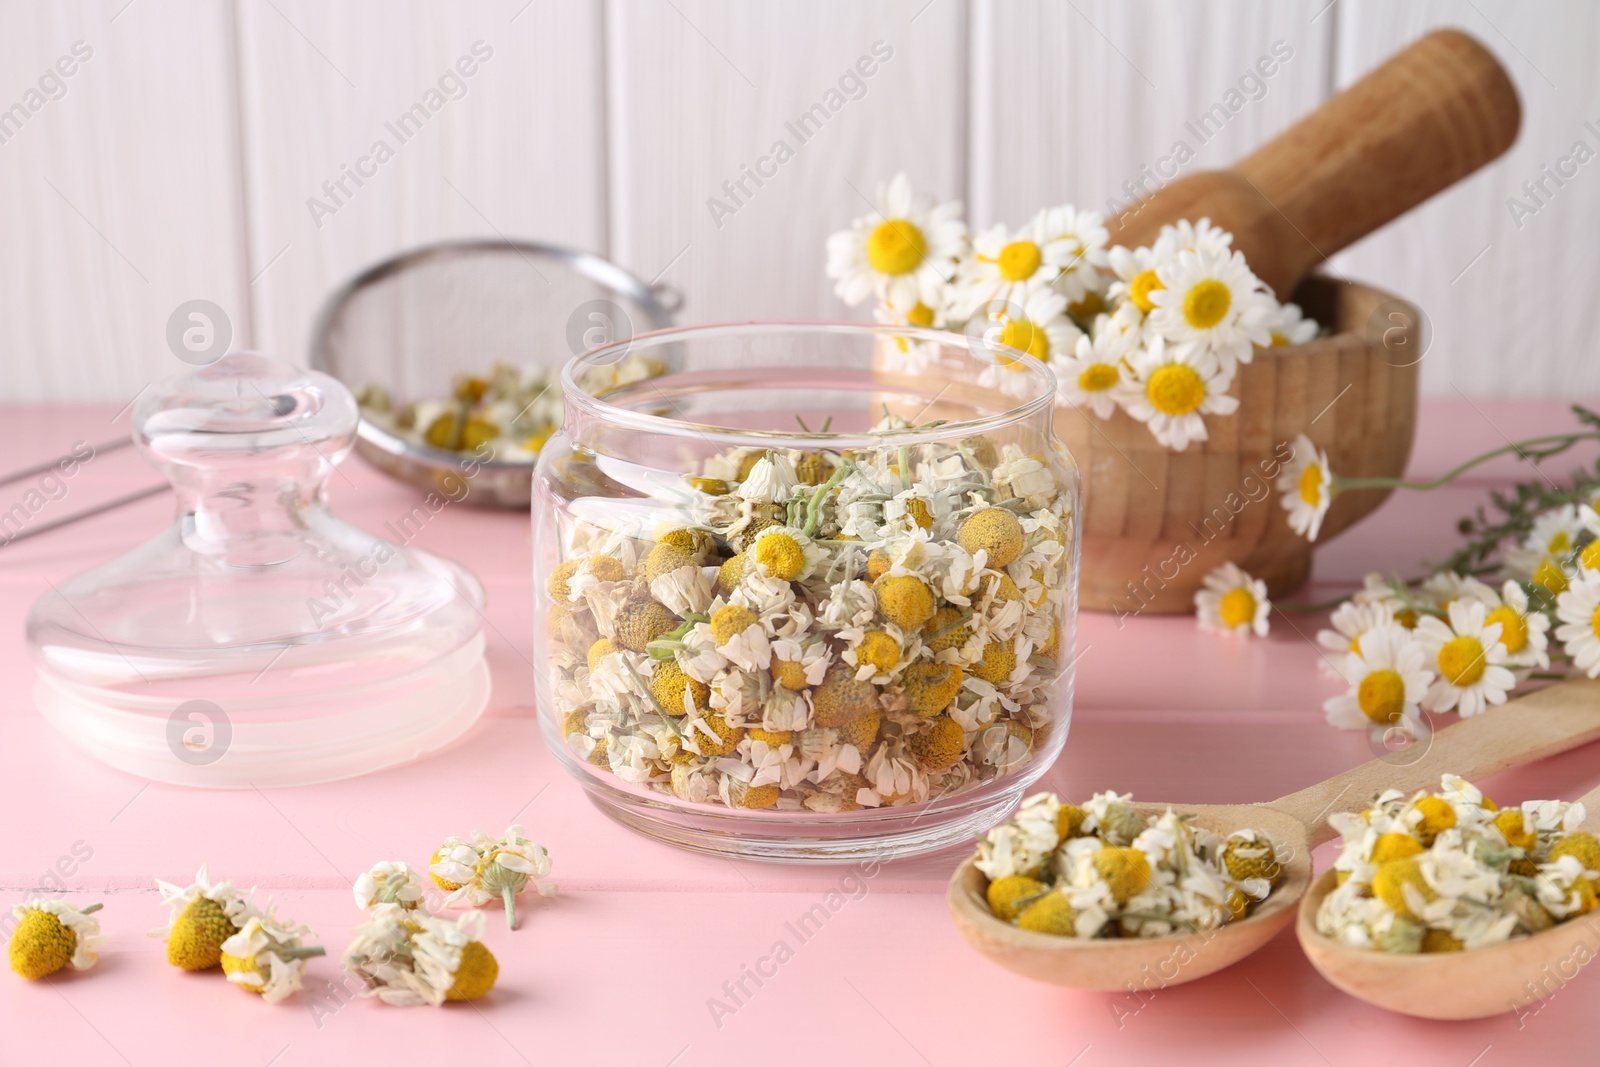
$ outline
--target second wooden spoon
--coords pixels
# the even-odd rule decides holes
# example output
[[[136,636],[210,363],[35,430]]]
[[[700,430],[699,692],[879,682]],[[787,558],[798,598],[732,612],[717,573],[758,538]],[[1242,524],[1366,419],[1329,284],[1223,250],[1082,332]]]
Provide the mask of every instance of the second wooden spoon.
[[[952,876],[946,898],[956,924],[971,945],[1003,967],[1033,979],[1074,988],[1112,991],[1151,990],[1195,980],[1237,962],[1263,945],[1288,925],[1312,881],[1312,849],[1336,836],[1327,821],[1331,812],[1363,809],[1374,794],[1393,787],[1407,792],[1438,785],[1441,774],[1454,773],[1473,781],[1600,739],[1600,682],[1583,679],[1561,682],[1434,733],[1425,753],[1402,764],[1382,757],[1270,803],[1245,805],[1137,804],[1143,814],[1172,810],[1195,815],[1194,824],[1224,834],[1249,827],[1263,832],[1277,844],[1284,859],[1285,875],[1251,917],[1213,930],[1151,938],[1081,939],[1026,931],[995,918],[985,900],[987,880],[970,858]]]

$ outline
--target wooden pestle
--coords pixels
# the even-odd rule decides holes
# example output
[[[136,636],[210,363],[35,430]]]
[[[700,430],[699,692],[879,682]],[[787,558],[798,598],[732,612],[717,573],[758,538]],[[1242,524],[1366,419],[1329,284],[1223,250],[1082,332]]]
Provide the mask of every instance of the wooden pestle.
[[[1448,28],[1425,35],[1233,167],[1177,179],[1117,215],[1109,224],[1112,242],[1132,247],[1153,244],[1162,225],[1205,217],[1234,234],[1233,247],[1244,254],[1253,272],[1283,300],[1314,266],[1498,157],[1514,142],[1520,123],[1520,103],[1509,76],[1489,51],[1465,33]]]

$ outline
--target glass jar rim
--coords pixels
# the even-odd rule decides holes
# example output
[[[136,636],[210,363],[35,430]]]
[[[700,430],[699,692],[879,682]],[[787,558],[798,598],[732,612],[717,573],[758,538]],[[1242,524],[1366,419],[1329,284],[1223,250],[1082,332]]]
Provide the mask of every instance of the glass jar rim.
[[[829,441],[842,448],[907,444],[981,433],[1034,416],[1052,406],[1056,387],[1054,372],[1045,362],[1019,349],[977,336],[921,327],[822,320],[765,320],[673,327],[642,333],[589,350],[567,361],[560,377],[566,401],[592,416],[613,424],[649,432],[696,437],[732,445],[746,445],[798,439]],[[648,413],[612,404],[578,385],[578,375],[584,370],[620,360],[646,342],[646,347],[672,342],[741,334],[830,333],[918,340],[990,353],[1018,364],[1035,385],[1027,399],[1019,399],[1014,407],[978,418],[877,433],[841,433],[797,430],[769,431],[721,426]]]

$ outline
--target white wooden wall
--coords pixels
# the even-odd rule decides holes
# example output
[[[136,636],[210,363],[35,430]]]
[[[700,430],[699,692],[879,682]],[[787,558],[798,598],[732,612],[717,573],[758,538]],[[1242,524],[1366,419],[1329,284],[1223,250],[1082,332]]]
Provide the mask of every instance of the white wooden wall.
[[[229,311],[236,340],[300,359],[321,297],[357,269],[402,247],[451,236],[508,234],[595,250],[685,293],[682,321],[844,316],[822,273],[824,235],[865,211],[877,180],[904,167],[922,187],[965,200],[973,222],[1022,221],[1038,206],[1067,200],[1098,207],[1184,133],[1183,122],[1219,99],[1278,40],[1295,54],[1189,168],[1222,167],[1431,26],[1457,24],[1499,53],[1524,95],[1524,132],[1508,158],[1336,259],[1335,269],[1418,300],[1435,328],[1424,381],[1435,395],[1592,395],[1600,390],[1599,162],[1591,163],[1519,227],[1506,201],[1581,140],[1600,151],[1600,70],[1600,4],[1483,0],[1209,0],[1189,3],[1115,0],[513,0],[473,3],[378,0],[9,0],[0,7],[0,109],[17,102],[80,39],[93,54],[0,148],[0,401],[126,400],[152,379],[180,368],[165,346],[165,321],[180,302],[205,297]],[[867,86],[737,212],[716,225],[705,203],[880,40],[894,50]],[[319,227],[306,205],[479,40],[493,50],[466,88]]]

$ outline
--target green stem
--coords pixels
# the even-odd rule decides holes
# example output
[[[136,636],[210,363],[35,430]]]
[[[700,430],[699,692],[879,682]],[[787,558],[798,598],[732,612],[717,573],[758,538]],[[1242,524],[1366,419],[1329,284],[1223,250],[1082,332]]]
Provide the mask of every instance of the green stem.
[[[501,894],[505,909],[508,927],[512,931],[519,929],[515,911],[515,892],[510,885],[506,885],[501,888]]]
[[[1395,488],[1424,491],[1440,488],[1467,471],[1500,456],[1513,453],[1528,459],[1527,450],[1538,451],[1534,459],[1545,458],[1571,447],[1579,441],[1600,438],[1600,434],[1589,432],[1544,436],[1510,443],[1480,455],[1463,463],[1432,481],[1418,482],[1388,478],[1343,478],[1335,476],[1331,479],[1334,492],[1367,488]]]
[[[820,510],[821,502],[828,492],[832,491],[850,473],[855,470],[854,465],[847,462],[841,462],[840,466],[827,481],[817,488],[807,506],[806,513],[806,522],[802,532],[808,537],[814,534],[820,522]]]
[[[325,956],[325,948],[321,946],[299,946],[273,950],[273,953],[281,959],[287,960],[304,959]]]

